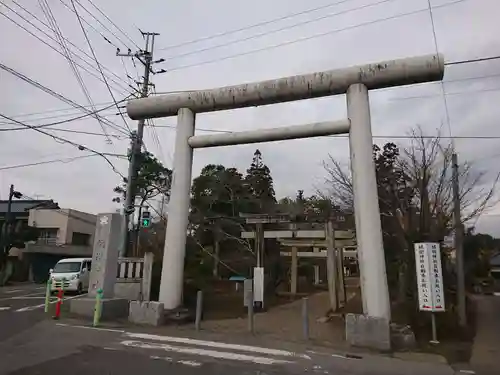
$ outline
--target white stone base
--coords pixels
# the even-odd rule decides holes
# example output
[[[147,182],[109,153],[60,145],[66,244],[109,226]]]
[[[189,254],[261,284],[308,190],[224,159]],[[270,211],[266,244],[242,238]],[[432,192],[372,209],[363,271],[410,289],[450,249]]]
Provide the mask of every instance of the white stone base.
[[[157,302],[149,302],[131,301],[129,307],[129,321],[133,323],[138,324],[157,326],[162,325],[164,321],[164,312],[163,303]]]
[[[352,314],[347,314],[345,319],[346,327],[346,340],[350,345],[355,346],[375,349],[383,351],[391,351],[390,326],[388,321],[384,319],[364,315]]]

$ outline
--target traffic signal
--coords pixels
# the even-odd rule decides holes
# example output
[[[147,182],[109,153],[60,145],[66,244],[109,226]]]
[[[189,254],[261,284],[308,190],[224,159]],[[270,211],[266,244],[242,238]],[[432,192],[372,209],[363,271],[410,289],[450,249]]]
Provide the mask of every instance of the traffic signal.
[[[143,211],[141,215],[141,227],[146,228],[150,227],[151,225],[151,213],[148,211]]]

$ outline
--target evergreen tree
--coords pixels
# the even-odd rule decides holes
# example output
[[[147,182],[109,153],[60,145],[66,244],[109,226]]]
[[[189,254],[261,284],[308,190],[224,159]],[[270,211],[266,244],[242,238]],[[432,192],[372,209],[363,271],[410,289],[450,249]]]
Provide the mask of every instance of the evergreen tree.
[[[251,195],[252,201],[252,212],[270,212],[276,203],[275,193],[273,185],[273,181],[270,170],[263,162],[261,152],[257,149],[254,154],[252,162],[250,166],[247,170],[247,174],[245,180]]]

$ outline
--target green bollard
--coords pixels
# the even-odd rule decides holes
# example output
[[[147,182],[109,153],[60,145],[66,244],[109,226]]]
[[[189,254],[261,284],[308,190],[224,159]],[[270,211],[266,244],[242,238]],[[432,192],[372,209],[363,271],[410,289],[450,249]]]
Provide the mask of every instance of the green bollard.
[[[64,292],[65,292],[64,288],[64,284],[66,280],[65,278],[62,278],[61,282],[62,298],[63,300],[64,298]]]
[[[50,304],[51,290],[51,278],[49,278],[47,282],[46,288],[45,301],[45,307],[44,309],[45,313],[48,313]]]
[[[102,288],[97,289],[96,300],[94,311],[94,315],[93,324],[94,327],[98,326],[101,316],[102,302],[102,298],[103,292]]]

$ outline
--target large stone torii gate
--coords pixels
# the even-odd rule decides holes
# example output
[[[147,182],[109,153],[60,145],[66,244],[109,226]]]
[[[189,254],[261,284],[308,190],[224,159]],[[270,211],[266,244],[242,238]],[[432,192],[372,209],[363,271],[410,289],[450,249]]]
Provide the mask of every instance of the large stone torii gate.
[[[368,90],[442,80],[444,73],[444,60],[442,55],[433,54],[290,77],[220,88],[171,94],[128,101],[127,109],[129,117],[134,120],[172,116],[178,115],[173,166],[173,179],[169,209],[169,222],[167,227],[159,299],[167,310],[179,307],[182,302],[183,274],[192,169],[193,149],[198,148],[284,140],[337,134],[349,132],[350,154],[353,179],[355,218],[361,278],[363,309],[364,315],[390,322],[390,309],[374,162],[372,158],[372,137]],[[212,135],[195,136],[195,113],[224,110],[314,98],[347,93],[347,107],[348,119],[337,121],[261,130]]]

